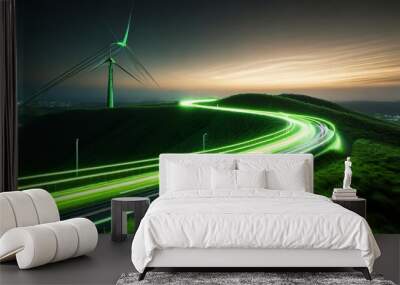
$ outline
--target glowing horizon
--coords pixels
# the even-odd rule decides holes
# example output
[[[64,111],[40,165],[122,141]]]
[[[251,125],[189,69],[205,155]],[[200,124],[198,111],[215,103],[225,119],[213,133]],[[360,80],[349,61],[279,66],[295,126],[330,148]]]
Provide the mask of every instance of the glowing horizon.
[[[310,48],[298,51],[296,56],[294,50],[286,50],[279,54],[268,55],[268,52],[254,55],[254,59],[249,58],[246,52],[243,53],[244,60],[235,60],[224,58],[216,59],[214,64],[193,66],[189,69],[176,67],[175,71],[158,75],[161,87],[168,89],[185,89],[230,90],[242,90],[255,91],[268,89],[275,90],[301,88],[305,89],[320,88],[344,88],[374,86],[400,86],[400,45],[390,44],[377,40],[360,43],[353,43],[336,46],[318,47],[314,49]],[[132,81],[124,79],[120,83],[120,87],[131,88],[138,87]]]
[[[281,51],[260,51],[252,55],[251,51],[241,51],[242,59],[238,60],[236,56],[213,58],[211,65],[209,61],[185,65],[175,64],[171,70],[159,70],[155,69],[154,74],[160,84],[160,89],[150,86],[145,86],[145,89],[154,90],[176,90],[189,92],[194,90],[227,94],[233,94],[243,92],[289,92],[293,90],[308,90],[313,89],[322,90],[346,88],[345,89],[375,87],[400,87],[400,45],[382,40],[366,40],[362,42],[325,43],[315,47],[303,47],[287,48]],[[143,87],[130,80],[130,78],[121,74],[119,77],[118,86],[126,90],[136,90]],[[88,80],[81,81],[81,86],[92,87],[97,87],[102,84],[102,76]]]
[[[120,16],[107,18],[107,25],[114,26],[116,30],[126,29],[124,38],[117,43],[121,46],[130,45],[162,88],[152,86],[150,80],[144,89],[152,91],[203,91],[215,96],[249,92],[268,93],[301,93],[310,90],[312,96],[340,100],[355,95],[338,89],[377,88],[368,94],[360,92],[355,96],[368,100],[373,96],[375,100],[393,100],[400,96],[400,35],[397,30],[400,25],[400,2],[367,0],[361,5],[356,1],[324,3],[309,3],[301,1],[280,2],[266,1],[255,2],[243,1],[221,1],[209,3],[202,1],[189,1],[184,5],[180,1],[160,2],[157,8],[161,15],[153,14],[154,5],[142,0],[132,14],[132,22],[126,27],[126,9],[132,5],[130,1],[111,10]],[[47,29],[43,30],[43,26],[52,27],[54,20],[49,10],[41,25],[35,26],[36,20],[26,21],[26,29],[33,31],[24,34],[24,43],[31,48],[24,50],[24,58],[29,60],[25,63],[24,79],[29,87],[23,90],[29,95],[74,63],[91,54],[111,39],[106,30],[96,28],[101,24],[97,18],[89,26],[86,16],[76,17],[82,32],[65,38],[62,45],[52,39],[71,30],[64,22],[57,24],[57,30]],[[87,88],[98,90],[105,87],[105,70],[98,70],[69,80],[63,87]],[[129,77],[118,73],[115,80],[117,91],[136,91],[142,88]],[[135,63],[120,55],[119,61],[126,67],[134,69]],[[106,1],[100,0],[97,7],[105,13],[109,11]],[[68,19],[77,11],[66,9],[64,18]],[[162,100],[167,96],[161,92],[153,96]],[[26,11],[39,8],[36,4]],[[55,93],[62,93],[63,85]],[[86,38],[93,33],[93,39]],[[65,93],[58,98],[69,96]],[[131,34],[127,40],[127,31]],[[47,9],[45,5],[40,9]]]

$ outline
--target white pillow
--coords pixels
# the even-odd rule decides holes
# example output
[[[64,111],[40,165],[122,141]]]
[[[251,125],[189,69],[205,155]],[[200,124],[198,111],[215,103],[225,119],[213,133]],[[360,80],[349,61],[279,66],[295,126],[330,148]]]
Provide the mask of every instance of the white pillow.
[[[220,169],[235,169],[235,165],[236,161],[232,159],[229,160],[225,159],[217,159],[213,160],[207,159],[192,159],[188,158],[186,159],[179,159],[167,162],[166,167],[166,171],[167,175],[166,180],[166,187],[167,191],[204,190],[211,191],[211,168]]]
[[[218,190],[222,189],[227,190],[232,190],[236,189],[236,170],[224,169],[218,169],[212,168],[211,171],[211,188],[214,190]]]
[[[259,170],[254,169],[256,170],[235,170],[236,174],[237,188],[267,188],[267,172],[265,169]]]
[[[308,183],[307,166],[306,162],[302,160],[294,160],[268,159],[239,159],[238,162],[238,170],[259,170],[266,169],[267,177],[267,188],[274,190],[303,191],[306,191]]]
[[[187,165],[177,164],[173,163],[169,163],[168,168],[168,179],[167,181],[168,185],[168,189],[172,191],[184,191],[206,189],[210,189],[210,167]]]
[[[231,191],[236,190],[242,188],[253,188],[261,189],[267,187],[267,183],[266,170],[239,170],[219,169],[211,168],[211,188],[215,191],[226,190]]]

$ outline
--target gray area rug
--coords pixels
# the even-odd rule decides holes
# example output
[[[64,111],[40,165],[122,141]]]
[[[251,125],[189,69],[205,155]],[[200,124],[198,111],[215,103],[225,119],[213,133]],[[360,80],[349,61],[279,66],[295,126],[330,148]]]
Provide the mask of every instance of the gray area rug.
[[[148,272],[144,280],[138,281],[138,273],[131,273],[123,274],[115,285],[137,285],[155,284],[159,285],[168,284],[174,285],[193,284],[233,285],[260,284],[275,285],[280,284],[284,285],[301,284],[326,284],[330,285],[363,284],[396,285],[392,281],[384,280],[382,276],[378,275],[372,275],[373,281],[366,280],[361,273],[357,272]]]

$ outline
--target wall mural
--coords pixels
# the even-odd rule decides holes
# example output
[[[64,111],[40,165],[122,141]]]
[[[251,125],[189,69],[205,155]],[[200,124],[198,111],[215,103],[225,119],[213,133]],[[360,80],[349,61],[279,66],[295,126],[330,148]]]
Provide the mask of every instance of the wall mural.
[[[63,1],[38,0],[18,2],[19,90],[19,189],[44,188],[52,193],[64,218],[74,216],[88,216],[103,231],[108,231],[110,222],[110,202],[111,197],[143,195],[156,198],[158,183],[158,154],[165,152],[223,153],[313,153],[315,157],[315,193],[330,196],[333,188],[342,185],[345,156],[351,156],[353,164],[353,184],[359,195],[368,199],[368,220],[375,232],[400,233],[400,174],[400,33],[400,6],[398,1],[255,1],[203,1],[107,0]]]

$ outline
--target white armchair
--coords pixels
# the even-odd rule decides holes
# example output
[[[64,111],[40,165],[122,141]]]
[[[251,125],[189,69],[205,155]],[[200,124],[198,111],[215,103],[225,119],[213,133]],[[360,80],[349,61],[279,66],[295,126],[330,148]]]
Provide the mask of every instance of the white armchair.
[[[26,269],[83,255],[95,249],[98,239],[98,235],[96,227],[90,220],[83,218],[77,218],[61,221],[55,201],[49,193],[42,189],[29,189],[31,190],[7,192],[0,193],[0,262],[16,258],[18,265],[20,269]]]

